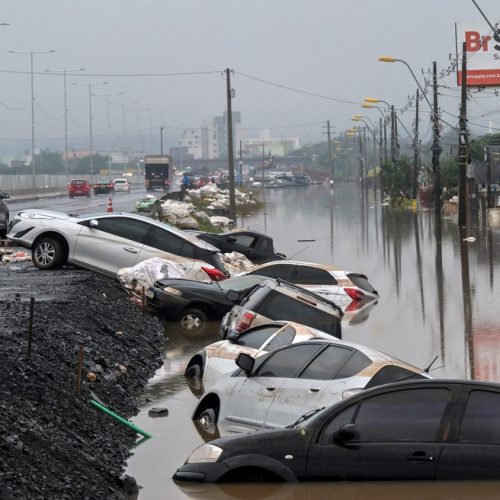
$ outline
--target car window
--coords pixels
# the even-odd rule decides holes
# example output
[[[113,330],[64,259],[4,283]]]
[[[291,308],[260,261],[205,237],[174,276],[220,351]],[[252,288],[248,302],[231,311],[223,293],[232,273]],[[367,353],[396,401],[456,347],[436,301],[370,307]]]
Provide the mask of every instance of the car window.
[[[267,351],[272,351],[278,348],[286,345],[290,345],[293,341],[296,334],[296,329],[289,325],[278,332],[263,348]]]
[[[280,278],[289,281],[292,275],[293,265],[287,264],[277,264],[263,267],[257,269],[249,274],[256,274],[267,277],[276,279]]]
[[[252,248],[254,243],[256,239],[254,236],[242,234],[238,234],[240,235],[232,235],[228,237],[229,238],[227,239],[234,238],[236,244],[250,248]]]
[[[350,280],[351,280],[353,284],[365,291],[370,292],[368,293],[373,293],[377,292],[375,290],[364,275],[353,273],[348,273],[347,275]]]
[[[283,377],[288,378],[296,376],[308,360],[318,351],[321,346],[313,344],[297,344],[281,350],[271,355],[263,365],[258,369],[257,376],[278,377]]]
[[[355,421],[356,430],[359,434],[359,442],[383,442],[406,441],[431,442],[435,441],[445,409],[450,398],[450,391],[445,388],[421,388],[423,389],[402,390],[379,395],[363,400],[360,404]]]
[[[150,225],[142,221],[121,217],[114,217],[110,218],[98,218],[98,225],[96,229],[124,238],[140,243],[143,243],[146,235],[150,228]]]
[[[373,362],[365,355],[359,351],[355,351],[352,355],[341,368],[336,377],[337,379],[351,377],[357,374],[370,365]]]
[[[348,423],[352,423],[356,408],[357,408],[358,404],[355,404],[342,411],[338,414],[324,427],[319,439],[320,444],[333,444],[333,434],[343,426]]]
[[[75,186],[86,185],[87,183],[87,181],[85,180],[72,180],[71,183],[71,185],[77,185]]]
[[[329,380],[339,378],[337,375],[346,361],[353,353],[353,349],[330,345],[317,356],[305,369],[300,376],[300,378],[307,379]]]
[[[500,394],[495,392],[475,390],[469,394],[459,434],[458,441],[479,443],[496,444],[500,444],[500,422],[497,416],[500,411]]]
[[[325,312],[318,308],[290,297],[282,293],[273,290],[268,293],[265,299],[260,302],[252,300],[252,305],[248,302],[247,307],[250,309],[273,320],[279,320],[292,321],[316,328],[332,335],[338,335],[338,325],[339,321],[336,315]]]
[[[194,258],[195,249],[193,245],[191,245],[186,241],[159,227],[153,227],[153,229],[148,237],[145,244],[162,251],[191,258]]]
[[[244,276],[234,277],[223,281],[219,283],[220,287],[224,290],[231,290],[240,291],[248,289],[262,282],[264,278],[262,278],[257,275],[246,275]]]
[[[282,327],[278,325],[273,326],[269,326],[257,327],[249,331],[242,333],[234,343],[238,345],[256,349],[260,349],[263,344],[274,334]]]
[[[337,283],[336,279],[329,273],[326,270],[302,265],[296,265],[292,275],[291,282],[298,284],[323,285],[336,285]]]
[[[401,367],[392,365],[388,365],[381,368],[371,379],[365,387],[365,389],[389,383],[413,379],[420,379],[427,378],[422,375]]]

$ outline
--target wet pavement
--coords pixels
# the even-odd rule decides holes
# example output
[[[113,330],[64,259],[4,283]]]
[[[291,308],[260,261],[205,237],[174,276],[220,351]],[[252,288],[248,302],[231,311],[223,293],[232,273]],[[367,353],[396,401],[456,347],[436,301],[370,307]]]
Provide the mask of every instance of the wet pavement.
[[[343,334],[345,340],[362,343],[425,368],[436,358],[430,373],[435,377],[464,378],[500,382],[500,329],[498,311],[500,300],[500,228],[492,229],[478,225],[471,228],[472,242],[461,242],[455,218],[437,217],[430,211],[397,211],[379,205],[372,195],[362,203],[357,187],[340,185],[333,194],[327,186],[266,191],[267,212],[244,219],[244,226],[269,233],[274,238],[276,249],[295,259],[330,263],[347,270],[365,273],[380,294],[379,303],[346,317]],[[127,473],[135,477],[141,486],[140,500],[169,498],[314,498],[330,496],[357,498],[385,498],[389,496],[411,498],[496,498],[500,482],[448,483],[395,483],[357,484],[313,483],[294,485],[193,485],[180,487],[171,480],[172,475],[194,448],[203,442],[190,418],[197,401],[182,375],[185,365],[193,353],[214,340],[214,336],[194,339],[182,337],[171,324],[166,329],[166,364],[150,382],[143,399],[142,411],[133,421],[151,433],[154,438],[137,447],[128,464]],[[169,408],[168,418],[149,418],[148,409],[159,406]]]

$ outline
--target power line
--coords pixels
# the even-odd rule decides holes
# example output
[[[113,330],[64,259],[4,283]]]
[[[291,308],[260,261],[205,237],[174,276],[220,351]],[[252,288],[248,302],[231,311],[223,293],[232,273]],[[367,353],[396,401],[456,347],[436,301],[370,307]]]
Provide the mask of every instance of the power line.
[[[160,77],[183,76],[192,76],[212,74],[220,74],[223,72],[219,70],[213,70],[209,71],[178,72],[168,73],[99,73],[101,74],[93,73],[77,73],[71,74],[71,78],[92,77],[104,77],[108,78],[119,77]],[[18,70],[8,70],[2,69],[0,73],[15,74],[31,75],[31,72]],[[32,72],[36,75],[50,76],[54,77],[56,76],[60,77],[63,74],[44,72]]]

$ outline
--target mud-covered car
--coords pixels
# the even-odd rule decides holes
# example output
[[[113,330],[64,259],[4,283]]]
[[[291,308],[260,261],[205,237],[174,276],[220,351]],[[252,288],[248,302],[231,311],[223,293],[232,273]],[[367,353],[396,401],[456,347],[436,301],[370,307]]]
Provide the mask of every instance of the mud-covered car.
[[[147,304],[150,309],[154,310],[170,321],[178,322],[181,332],[191,334],[201,334],[205,332],[211,322],[220,321],[225,314],[250,290],[264,281],[269,279],[255,275],[230,278],[221,282],[215,281],[209,283],[185,279],[166,278],[155,282],[146,292]],[[230,290],[235,292],[231,300],[226,297]]]
[[[4,200],[10,197],[8,193],[4,192],[0,192],[0,238],[5,238],[8,231],[9,223],[9,210]]]
[[[325,298],[310,291],[282,280],[281,279],[265,281],[250,293],[238,304],[233,307],[224,317],[221,323],[220,334],[221,339],[230,336],[234,338],[249,328],[273,321],[291,321],[315,328],[338,338],[342,336],[341,323],[343,313],[337,305]],[[231,299],[232,292],[228,292],[228,298]]]

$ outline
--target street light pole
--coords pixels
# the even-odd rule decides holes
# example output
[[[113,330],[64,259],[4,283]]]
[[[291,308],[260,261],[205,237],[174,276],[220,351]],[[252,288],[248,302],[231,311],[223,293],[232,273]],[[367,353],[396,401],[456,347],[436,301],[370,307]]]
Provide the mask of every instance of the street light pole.
[[[163,155],[163,132],[164,128],[162,125],[160,128],[160,154]]]
[[[31,122],[32,156],[32,187],[35,188],[35,170],[36,172],[35,163],[35,112],[34,105],[35,101],[34,90],[34,65],[33,56],[35,55],[53,53],[56,51],[54,50],[42,51],[31,51],[27,52],[23,51],[16,51],[10,50],[9,53],[15,54],[19,54],[30,55],[30,69],[31,91]]]

